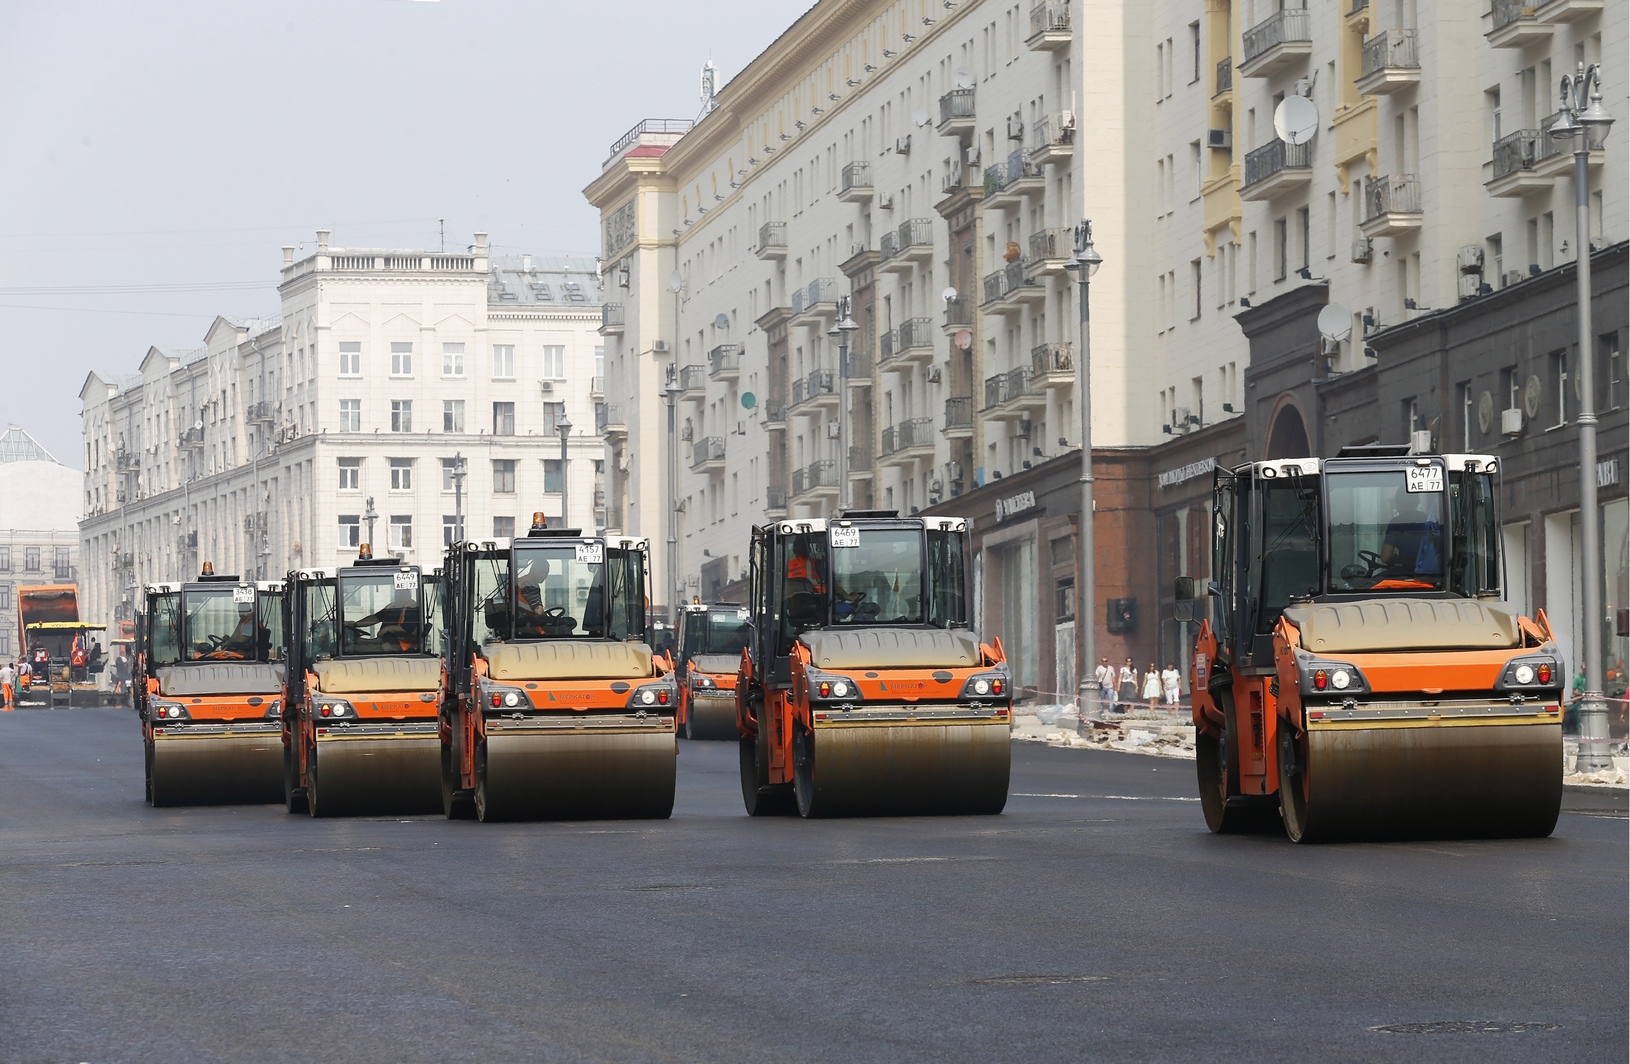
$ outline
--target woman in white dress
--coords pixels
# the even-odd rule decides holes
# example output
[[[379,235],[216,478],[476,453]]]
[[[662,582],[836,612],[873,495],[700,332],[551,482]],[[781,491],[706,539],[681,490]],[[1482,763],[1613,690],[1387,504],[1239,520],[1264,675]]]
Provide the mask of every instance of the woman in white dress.
[[[1143,697],[1147,702],[1152,716],[1157,709],[1161,696],[1161,683],[1160,676],[1155,664],[1151,662],[1145,671],[1142,682],[1142,691]]]

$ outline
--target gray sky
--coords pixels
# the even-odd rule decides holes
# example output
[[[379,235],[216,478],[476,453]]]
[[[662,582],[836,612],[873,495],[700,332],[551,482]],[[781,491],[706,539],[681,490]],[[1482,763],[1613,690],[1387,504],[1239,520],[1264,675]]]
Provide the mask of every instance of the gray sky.
[[[489,231],[496,253],[597,252],[597,219],[579,191],[597,174],[610,143],[644,117],[695,118],[700,65],[710,56],[730,78],[806,10],[813,0],[622,0],[617,4],[555,0],[292,0],[288,2],[11,0],[0,4],[0,408],[0,422],[21,424],[69,466],[82,466],[78,390],[90,368],[132,373],[149,345],[196,348],[215,314],[265,315],[277,312],[275,288],[282,244],[310,244],[317,227],[331,228],[337,245],[436,247],[438,217],[445,217],[448,247],[463,247],[477,229]]]

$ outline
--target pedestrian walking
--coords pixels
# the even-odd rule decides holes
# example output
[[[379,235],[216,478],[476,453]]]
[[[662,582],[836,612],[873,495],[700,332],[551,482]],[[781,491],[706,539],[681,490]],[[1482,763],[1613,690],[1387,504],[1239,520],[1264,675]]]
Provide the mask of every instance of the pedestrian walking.
[[[1109,662],[1107,656],[1103,656],[1100,660],[1094,674],[1100,703],[1104,711],[1113,707],[1115,701],[1116,671]]]
[[[1118,674],[1118,712],[1128,712],[1128,707],[1136,701],[1138,696],[1138,691],[1137,687],[1138,677],[1131,657],[1127,657]]]
[[[0,711],[11,711],[15,708],[14,703],[15,695],[16,671],[10,661],[0,664],[0,701]]]
[[[1161,698],[1161,680],[1154,662],[1150,662],[1144,674],[1142,684],[1142,695],[1147,702],[1151,717],[1154,713]]]
[[[1160,675],[1166,706],[1174,710],[1177,706],[1180,698],[1181,676],[1174,663],[1169,662]]]

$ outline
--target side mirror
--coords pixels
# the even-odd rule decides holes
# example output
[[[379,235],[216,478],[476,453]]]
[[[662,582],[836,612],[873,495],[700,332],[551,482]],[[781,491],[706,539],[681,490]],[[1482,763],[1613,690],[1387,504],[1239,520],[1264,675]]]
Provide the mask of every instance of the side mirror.
[[[1190,576],[1179,576],[1174,579],[1174,598],[1179,602],[1192,600],[1195,596],[1195,579]]]

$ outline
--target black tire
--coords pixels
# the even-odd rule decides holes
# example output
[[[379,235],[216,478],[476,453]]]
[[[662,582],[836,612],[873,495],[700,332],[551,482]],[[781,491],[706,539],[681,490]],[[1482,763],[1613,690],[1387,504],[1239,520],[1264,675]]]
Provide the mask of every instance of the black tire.
[[[756,735],[741,738],[738,744],[743,798],[747,814],[752,817],[777,816],[790,815],[796,807],[789,785],[772,785],[768,783],[768,759],[760,754],[760,738]]]
[[[322,804],[320,795],[319,770],[316,747],[314,743],[307,746],[307,771],[306,804],[307,811],[312,818],[326,817],[330,813]]]
[[[1276,799],[1270,796],[1248,796],[1240,793],[1232,693],[1224,689],[1216,692],[1215,698],[1224,718],[1223,735],[1219,738],[1200,733],[1196,734],[1196,772],[1203,812],[1209,830],[1218,834],[1253,834],[1277,831],[1281,828]]]
[[[687,701],[685,725],[685,738],[689,741],[694,741],[695,737],[693,733],[693,715],[691,711],[692,708]]]
[[[292,815],[308,812],[306,793],[296,786],[296,776],[292,745],[285,745],[284,758],[284,787],[286,811]]]
[[[144,741],[144,791],[145,801],[150,805],[154,804],[153,787],[153,777],[152,779],[154,754],[151,741]]]
[[[1317,833],[1308,831],[1307,756],[1305,748],[1297,742],[1291,729],[1281,724],[1279,731],[1279,807],[1285,833],[1293,842],[1308,843],[1321,841]]]
[[[484,742],[477,746],[475,764],[475,785],[472,803],[476,819],[483,823],[499,819],[497,812],[488,801],[486,781],[486,748]]]
[[[455,751],[453,745],[444,745],[441,749],[441,785],[443,812],[447,820],[470,820],[475,818],[475,809],[470,793],[457,790],[454,768]]]
[[[816,803],[815,792],[815,742],[812,732],[795,726],[793,740],[794,774],[794,789],[799,816],[807,819],[821,816],[821,812]]]

